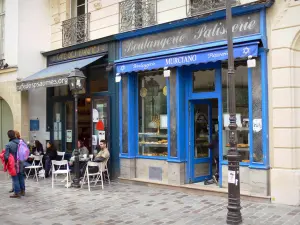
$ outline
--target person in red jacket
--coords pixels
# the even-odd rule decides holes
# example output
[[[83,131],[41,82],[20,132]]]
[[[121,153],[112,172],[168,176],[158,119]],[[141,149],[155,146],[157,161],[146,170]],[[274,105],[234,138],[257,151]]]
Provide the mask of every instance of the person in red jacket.
[[[14,158],[10,153],[8,161],[6,164],[5,161],[4,156],[6,151],[4,148],[0,154],[0,158],[4,167],[4,172],[8,171],[9,175],[12,176],[16,176],[16,173],[15,162]]]
[[[9,197],[13,198],[20,198],[20,197],[25,195],[25,187],[24,172],[24,167],[19,165],[20,170],[18,171],[17,172],[16,176],[12,176],[12,178],[14,189],[14,194]],[[4,154],[5,162],[7,163],[9,159],[10,154],[13,156],[15,161],[17,161],[17,154],[19,142],[19,139],[17,138],[16,137],[15,131],[11,130],[10,129],[7,133],[9,139],[9,143],[6,145],[5,150],[5,156]]]

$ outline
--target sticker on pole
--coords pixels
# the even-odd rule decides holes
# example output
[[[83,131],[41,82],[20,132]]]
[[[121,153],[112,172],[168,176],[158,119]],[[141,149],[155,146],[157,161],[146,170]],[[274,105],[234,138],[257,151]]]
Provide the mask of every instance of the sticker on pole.
[[[232,183],[235,184],[235,182],[236,178],[235,180],[236,175],[235,171],[228,171],[228,183]]]
[[[260,132],[262,129],[262,119],[253,119],[253,131],[256,132]]]

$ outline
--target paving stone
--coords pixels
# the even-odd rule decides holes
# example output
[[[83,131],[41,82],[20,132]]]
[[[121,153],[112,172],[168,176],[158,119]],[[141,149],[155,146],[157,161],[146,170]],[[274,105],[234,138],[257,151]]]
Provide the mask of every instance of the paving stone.
[[[8,191],[11,187],[11,181],[6,179],[0,171],[0,181],[1,185],[0,194],[0,224],[9,225],[17,225],[22,224],[27,225],[67,225],[71,224],[116,225],[124,224],[141,225],[165,224],[184,225],[204,224],[215,225],[225,225],[227,212],[227,199],[215,196],[188,194],[166,189],[137,185],[132,185],[114,182],[110,185],[106,184],[103,190],[98,188],[94,189],[90,192],[85,188],[81,189],[75,189],[71,188],[67,189],[62,186],[57,186],[53,189],[51,189],[51,179],[41,180],[37,182],[30,179],[26,182],[27,189],[26,197],[19,199],[9,199]],[[257,225],[261,224],[266,225],[300,225],[300,208],[288,206],[253,202],[249,201],[242,201],[242,205],[243,225]],[[33,205],[35,208],[28,207]]]

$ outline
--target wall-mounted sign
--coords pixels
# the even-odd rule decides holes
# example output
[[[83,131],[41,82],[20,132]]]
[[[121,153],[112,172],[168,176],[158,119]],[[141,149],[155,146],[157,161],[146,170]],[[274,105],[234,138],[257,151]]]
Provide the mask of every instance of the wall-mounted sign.
[[[201,24],[194,26],[184,27],[179,29],[175,29],[159,33],[151,34],[122,41],[122,57],[126,57],[165,50],[194,45],[198,45],[206,43],[211,42],[226,40],[226,21],[223,19]],[[260,14],[258,13],[251,14],[233,17],[233,21],[232,29],[234,37],[238,37],[256,34],[260,33]]]
[[[84,48],[66,52],[57,54],[49,57],[48,60],[49,64],[51,64],[67,60],[74,59],[82,57],[89,56],[108,51],[108,46],[107,44],[103,44],[101,45],[97,45]]]
[[[39,120],[30,120],[30,131],[39,131]]]

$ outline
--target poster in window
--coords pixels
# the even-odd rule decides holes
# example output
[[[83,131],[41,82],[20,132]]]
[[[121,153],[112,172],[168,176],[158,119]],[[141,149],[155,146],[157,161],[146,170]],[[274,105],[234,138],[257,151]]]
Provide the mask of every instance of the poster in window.
[[[99,114],[97,109],[93,109],[93,122],[98,122],[99,120]]]
[[[260,132],[262,129],[262,119],[253,119],[253,131],[256,132]]]
[[[97,135],[92,135],[92,145],[95,146],[97,145]]]
[[[167,119],[167,115],[165,114],[161,114],[160,117],[160,129],[167,129],[168,128]]]
[[[105,140],[105,131],[99,131],[98,133],[98,137],[99,145],[101,140]]]
[[[66,130],[66,142],[70,142],[68,143],[72,142],[72,130]]]
[[[61,140],[61,131],[54,131],[54,140]]]

